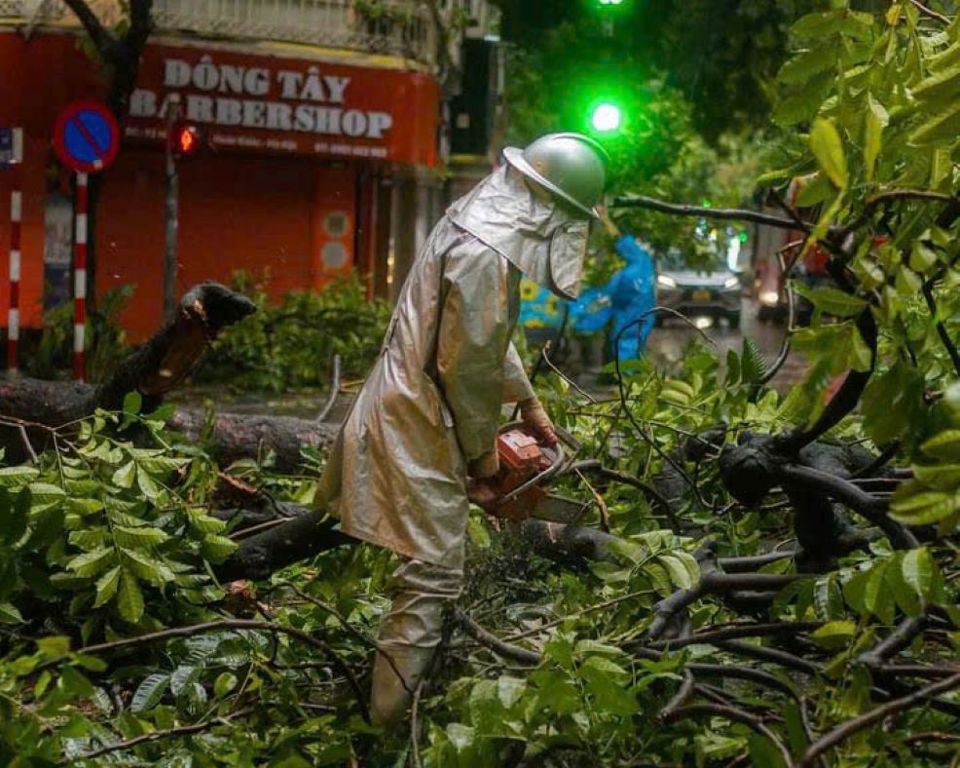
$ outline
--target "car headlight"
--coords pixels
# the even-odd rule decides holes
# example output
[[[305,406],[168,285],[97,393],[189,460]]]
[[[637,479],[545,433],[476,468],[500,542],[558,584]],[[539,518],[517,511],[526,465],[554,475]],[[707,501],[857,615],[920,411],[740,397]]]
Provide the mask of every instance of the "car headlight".
[[[671,277],[667,275],[658,275],[657,280],[658,285],[669,288],[676,288],[677,284],[675,280]]]
[[[779,301],[779,295],[777,291],[771,291],[764,291],[759,294],[759,299],[761,303],[767,306],[776,306]]]
[[[736,288],[740,286],[740,281],[738,277],[732,276],[725,281],[724,286],[725,289],[731,289]]]

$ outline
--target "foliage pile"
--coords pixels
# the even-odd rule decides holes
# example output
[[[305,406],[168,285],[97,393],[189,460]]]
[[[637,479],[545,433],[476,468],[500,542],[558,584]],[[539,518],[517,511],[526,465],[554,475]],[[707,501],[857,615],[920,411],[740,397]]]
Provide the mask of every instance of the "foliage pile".
[[[674,379],[635,361],[614,367],[618,396],[598,403],[551,377],[544,398],[558,421],[580,439],[582,462],[564,490],[595,501],[596,539],[606,542],[592,562],[564,570],[524,549],[515,528],[472,516],[467,586],[432,684],[420,691],[408,731],[385,736],[368,727],[355,685],[368,667],[390,555],[362,546],[339,549],[276,574],[265,583],[232,585],[223,599],[212,577],[242,531],[222,526],[224,473],[258,487],[276,501],[309,499],[312,478],[267,476],[254,462],[218,470],[202,451],[162,429],[162,415],[135,419],[136,404],[50,432],[50,447],[31,464],[0,469],[3,562],[0,762],[13,765],[310,766],[318,765],[511,766],[744,765],[936,766],[957,763],[960,479],[960,356],[957,352],[957,237],[955,89],[960,79],[960,28],[904,2],[876,16],[843,7],[799,19],[792,37],[797,50],[781,75],[788,90],[779,115],[804,136],[789,152],[790,168],[767,181],[815,173],[801,204],[820,208],[811,236],[830,250],[835,287],[809,291],[815,318],[794,339],[812,362],[808,379],[784,398],[765,386],[771,372],[750,342],[721,365],[708,346],[692,347]],[[838,373],[845,381],[829,398],[827,384]]]
[[[340,355],[344,364],[344,375],[351,378],[361,378],[373,363],[379,350],[390,314],[388,303],[378,299],[367,299],[365,283],[356,275],[332,283],[321,292],[299,291],[288,293],[279,305],[268,304],[264,286],[253,281],[249,275],[239,274],[234,277],[234,288],[250,297],[257,305],[258,311],[222,335],[196,377],[200,381],[226,383],[241,390],[282,391],[292,388],[323,387],[329,382],[330,363],[334,355]]]

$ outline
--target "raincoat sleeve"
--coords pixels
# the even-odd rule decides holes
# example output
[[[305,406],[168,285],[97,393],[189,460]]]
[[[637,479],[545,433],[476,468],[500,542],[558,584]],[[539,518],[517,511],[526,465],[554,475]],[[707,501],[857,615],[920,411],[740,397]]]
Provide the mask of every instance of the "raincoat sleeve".
[[[527,376],[520,356],[516,349],[515,345],[511,342],[508,347],[504,368],[504,380],[503,403],[510,403],[520,402],[535,397],[535,393]]]
[[[437,349],[437,370],[444,397],[452,413],[456,433],[462,453],[469,463],[494,449],[504,391],[505,373],[510,327],[507,280],[508,268],[502,257],[490,250],[465,254],[450,253],[445,276],[445,297],[441,312]]]

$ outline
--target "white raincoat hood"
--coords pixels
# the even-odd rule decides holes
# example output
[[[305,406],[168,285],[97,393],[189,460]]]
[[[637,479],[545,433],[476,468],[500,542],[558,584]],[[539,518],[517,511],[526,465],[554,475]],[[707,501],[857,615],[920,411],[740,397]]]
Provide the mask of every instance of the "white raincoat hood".
[[[529,188],[519,173],[505,165],[482,182],[471,192],[453,204],[447,214],[455,224],[507,259],[530,279],[565,298],[574,299],[579,295],[584,260],[589,232],[589,221],[567,212],[555,204],[541,200]]]

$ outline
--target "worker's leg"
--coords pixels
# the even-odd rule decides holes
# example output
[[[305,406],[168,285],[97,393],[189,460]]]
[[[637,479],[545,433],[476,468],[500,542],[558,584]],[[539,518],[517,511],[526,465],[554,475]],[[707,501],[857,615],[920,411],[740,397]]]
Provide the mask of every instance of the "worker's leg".
[[[370,711],[374,723],[381,725],[394,725],[403,717],[412,700],[412,696],[429,666],[441,637],[444,606],[459,596],[463,576],[462,571],[443,568],[416,560],[405,560],[392,576],[388,588],[392,598],[391,610],[384,616],[381,624],[374,668]]]

